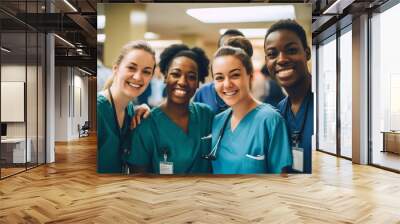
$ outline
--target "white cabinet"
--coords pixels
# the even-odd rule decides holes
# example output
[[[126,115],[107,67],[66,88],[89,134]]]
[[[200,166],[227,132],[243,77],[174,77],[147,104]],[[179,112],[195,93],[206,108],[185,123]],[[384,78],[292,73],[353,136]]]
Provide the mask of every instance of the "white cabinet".
[[[20,163],[31,162],[31,158],[32,156],[31,152],[32,142],[30,138],[27,139],[27,143],[26,152],[25,149],[25,139],[23,138],[8,138],[6,139],[2,139],[1,141],[2,147],[7,147],[7,149],[12,149],[12,163]],[[27,159],[26,161],[24,160]]]

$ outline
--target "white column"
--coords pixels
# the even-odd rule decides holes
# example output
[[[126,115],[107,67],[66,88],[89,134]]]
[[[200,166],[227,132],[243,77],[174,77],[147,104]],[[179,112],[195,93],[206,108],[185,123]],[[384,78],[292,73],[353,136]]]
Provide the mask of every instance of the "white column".
[[[46,152],[46,163],[51,163],[55,161],[55,148],[54,144],[55,128],[55,54],[54,50],[55,46],[54,39],[54,34],[47,34],[46,39],[46,50],[47,48],[46,57],[47,64],[46,81],[47,86],[46,91],[46,104],[47,102],[46,113],[47,117],[46,118],[46,145],[47,143]]]
[[[316,56],[317,52],[316,47],[315,45],[312,45],[312,61],[311,59],[312,67],[312,91],[314,96],[313,100],[314,102],[313,115],[314,113],[313,122],[313,128],[314,132],[312,136],[312,150],[316,150],[316,126],[317,128],[316,119],[316,115],[317,117],[316,110],[317,105],[316,100],[316,93],[317,88],[316,83],[317,85],[316,78],[317,73],[316,68],[317,61]]]
[[[361,15],[361,16],[353,20],[352,29],[353,32],[352,37],[352,50],[353,54],[352,57],[353,65],[352,70],[353,74],[352,78],[352,93],[353,97],[352,106],[352,159],[354,163],[361,164],[368,164],[368,75],[368,38],[367,40],[368,32],[368,15]]]

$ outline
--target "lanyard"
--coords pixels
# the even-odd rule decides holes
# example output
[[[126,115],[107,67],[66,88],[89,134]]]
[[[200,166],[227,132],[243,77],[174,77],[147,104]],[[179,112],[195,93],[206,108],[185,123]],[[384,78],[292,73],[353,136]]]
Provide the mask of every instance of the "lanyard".
[[[126,107],[125,110],[124,122],[121,128],[119,125],[119,123],[116,111],[114,100],[111,92],[109,87],[108,91],[110,96],[110,99],[112,104],[114,117],[114,121],[117,126],[118,132],[118,136],[120,141],[119,142],[119,149],[122,150],[122,141],[125,136],[122,135],[122,129],[124,128],[124,124],[127,116],[128,116],[128,111]],[[124,149],[123,153],[126,153]]]
[[[304,129],[304,125],[307,118],[308,108],[311,96],[311,91],[309,91],[303,100],[305,100],[305,112],[304,117],[301,122],[300,129],[301,130],[294,130],[291,137],[292,137],[292,141],[296,144],[297,143],[299,143],[302,138],[303,131]],[[289,104],[291,104],[290,102],[290,98],[288,98],[288,103],[287,101],[286,106],[284,112],[284,116],[285,118],[287,114],[290,109]]]

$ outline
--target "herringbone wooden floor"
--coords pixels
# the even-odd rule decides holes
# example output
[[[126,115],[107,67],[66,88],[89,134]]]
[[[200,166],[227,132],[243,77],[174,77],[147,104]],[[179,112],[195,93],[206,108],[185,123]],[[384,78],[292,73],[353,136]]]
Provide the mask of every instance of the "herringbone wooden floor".
[[[400,223],[400,175],[368,166],[352,165],[351,162],[318,152],[314,153],[313,175],[293,175],[286,178],[272,175],[254,176],[153,177],[100,175],[96,174],[96,141],[93,136],[79,141],[56,145],[56,163],[40,167],[7,179],[0,181],[0,223],[211,223],[381,223]]]

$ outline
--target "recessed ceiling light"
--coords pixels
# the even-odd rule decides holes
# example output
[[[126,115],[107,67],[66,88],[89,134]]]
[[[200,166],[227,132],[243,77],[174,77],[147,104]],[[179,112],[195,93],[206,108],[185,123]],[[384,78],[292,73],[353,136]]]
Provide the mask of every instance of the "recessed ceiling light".
[[[241,29],[236,29],[243,33],[246,38],[264,38],[266,34],[267,30],[266,28],[245,28]],[[219,34],[220,32],[220,36],[221,35],[225,33],[227,29],[220,29]]]
[[[68,45],[74,48],[75,48],[75,45],[74,45],[65,39],[60,36],[56,34],[53,35]]]
[[[7,53],[10,53],[12,51],[4,47],[1,47],[1,49],[0,47],[1,51],[3,51]]]
[[[322,14],[326,15],[327,14],[342,14],[344,9],[354,2],[354,0],[337,0],[327,8]]]
[[[155,48],[165,48],[173,44],[180,44],[183,42],[180,40],[150,40],[146,42],[152,47]]]
[[[155,33],[151,32],[147,32],[144,34],[144,38],[150,40],[158,39],[159,37],[159,35]]]
[[[89,75],[89,76],[93,75],[91,73],[85,70],[78,67],[78,71],[79,70],[84,73]]]
[[[64,1],[73,11],[78,12],[78,10],[69,2],[67,1],[69,0],[64,0]]]
[[[201,8],[189,9],[185,12],[191,16],[204,23],[232,23],[255,22],[264,22],[275,21],[283,19],[295,19],[295,9],[293,5],[272,5],[268,6],[259,6],[237,7],[231,7],[209,8]]]
[[[102,43],[104,43],[106,39],[106,35],[104,34],[97,34],[97,42]]]
[[[106,24],[106,16],[104,15],[98,15],[97,18],[97,29],[104,29]]]
[[[147,16],[145,12],[137,11],[132,11],[130,14],[130,22],[132,25],[135,24],[145,24],[147,21]]]

